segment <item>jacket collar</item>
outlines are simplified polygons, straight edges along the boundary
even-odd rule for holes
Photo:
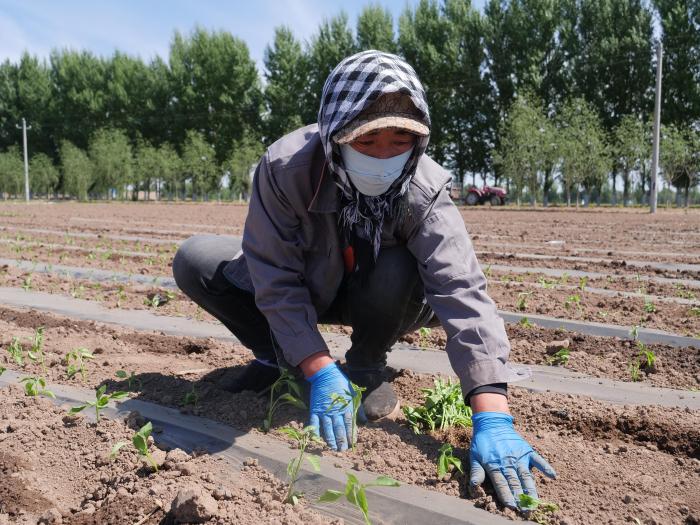
[[[320,166],[320,177],[314,195],[308,208],[308,212],[323,213],[334,213],[338,211],[339,200],[338,193],[339,189],[335,182],[333,175],[327,162],[324,156],[319,163],[313,163],[317,166]]]

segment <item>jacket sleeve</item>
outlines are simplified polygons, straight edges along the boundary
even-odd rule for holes
[[[303,359],[316,352],[328,349],[317,327],[317,315],[303,277],[305,264],[300,236],[301,227],[299,218],[285,196],[273,174],[266,154],[262,158],[255,172],[248,214],[245,225],[242,244],[255,294],[256,304],[268,321],[272,332],[286,359],[290,365],[297,366]]]
[[[446,350],[452,367],[460,380],[463,393],[465,397],[474,389],[481,386],[523,379],[506,364],[510,348],[503,321],[498,314],[496,305],[486,292],[487,281],[480,268],[462,218],[445,189],[439,192],[426,215],[414,227],[408,238],[408,248],[417,259],[419,272],[424,284],[426,300],[440,321],[447,334]]]

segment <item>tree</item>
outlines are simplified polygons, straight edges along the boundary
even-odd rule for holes
[[[112,190],[117,190],[122,198],[126,197],[127,186],[136,182],[133,176],[132,161],[133,163],[131,146],[125,132],[117,129],[98,129],[91,138],[89,145],[89,155],[93,165],[94,173],[94,184],[90,191],[100,194],[107,193],[108,198],[112,198]]]
[[[87,200],[88,196],[88,190],[92,186],[93,174],[93,167],[89,158],[85,152],[65,139],[61,144],[60,150],[60,154],[63,177],[63,192],[80,200]]]
[[[654,4],[658,11],[662,30],[663,52],[663,101],[662,119],[664,123],[682,126],[690,122],[700,122],[700,3],[696,0],[685,1],[671,0],[654,0]]]
[[[177,196],[182,170],[182,162],[175,149],[168,143],[164,143],[158,149],[158,164],[156,170],[156,176],[160,183],[167,188],[170,198]],[[161,189],[159,185],[158,194],[158,198],[160,198]]]
[[[252,178],[252,174],[263,152],[263,146],[260,142],[250,138],[248,138],[236,144],[231,149],[231,154],[223,166],[229,177],[229,187],[232,197],[243,197],[247,198],[250,188]]]
[[[576,98],[565,103],[558,116],[559,151],[561,160],[561,177],[567,200],[567,205],[571,205],[571,190],[576,189],[576,206],[579,202],[579,192],[582,185],[588,193],[586,204],[590,201],[591,190],[597,189],[600,195],[600,187],[608,174],[609,156],[604,138],[604,133],[599,120],[592,107],[584,99]]]
[[[215,149],[219,162],[225,159],[233,142],[249,134],[259,134],[262,97],[258,73],[245,42],[227,32],[209,32],[199,26],[187,37],[176,33],[170,48],[171,110],[176,120],[176,125],[173,135],[174,143],[181,144],[187,140],[189,130],[198,130]]]
[[[307,66],[300,44],[294,37],[291,31],[285,27],[275,28],[275,35],[273,45],[266,48],[264,58],[266,85],[264,95],[266,108],[265,131],[265,142],[269,144],[275,141],[287,133],[303,125],[302,117],[301,96],[305,91],[305,87],[307,80],[306,72]],[[231,154],[236,154],[235,150],[231,150]]]
[[[353,36],[348,26],[348,18],[346,12],[342,11],[339,15],[328,20],[324,20],[320,26],[317,34],[313,36],[306,52],[308,63],[308,76],[302,116],[302,121],[306,123],[312,123],[317,121],[317,116],[320,105],[320,98],[324,84],[328,76],[341,60],[355,53],[356,49]]]
[[[32,195],[40,194],[44,194],[49,198],[51,194],[56,188],[59,181],[59,175],[58,170],[54,165],[50,157],[42,153],[37,153],[31,158],[29,170],[29,177],[30,187]]]
[[[662,140],[660,150],[660,163],[663,170],[663,175],[668,183],[678,188],[680,195],[680,189],[684,189],[684,206],[689,207],[689,191],[691,186],[695,186],[700,180],[700,133],[690,128],[678,128],[673,125],[663,126],[662,133]]]
[[[0,193],[11,195],[17,195],[23,192],[24,180],[23,162],[18,146],[12,146],[5,152],[0,154]]]
[[[392,53],[396,53],[396,44],[394,36],[393,20],[390,12],[378,4],[372,4],[364,7],[357,19],[356,34],[357,50],[361,51],[373,49]]]
[[[192,199],[199,197],[203,200],[210,192],[217,191],[220,187],[220,183],[221,175],[216,162],[216,157],[214,148],[206,141],[202,133],[195,131],[188,131],[182,152],[182,168],[186,177],[190,182]]]
[[[631,178],[633,173],[641,173],[645,171],[646,164],[651,155],[651,138],[647,125],[639,119],[627,114],[614,129],[612,152],[615,164],[615,169],[619,170],[623,184],[623,207],[628,205],[630,196]],[[615,176],[613,176],[613,191],[615,186]],[[612,200],[615,204],[615,196]]]
[[[530,199],[530,204],[534,206],[543,181],[543,174],[556,162],[553,157],[554,151],[550,142],[552,138],[551,125],[544,114],[544,110],[539,104],[535,95],[526,93],[522,96],[518,96],[513,103],[501,131],[501,142],[494,156],[494,160],[501,168],[503,173],[514,184],[517,202],[519,206],[522,189],[527,188]]]

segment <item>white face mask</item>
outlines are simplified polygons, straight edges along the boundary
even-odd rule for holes
[[[404,167],[412,153],[413,147],[402,154],[389,158],[381,159],[365,155],[357,151],[348,144],[344,144],[340,147],[346,173],[358,191],[367,196],[377,196],[388,190],[391,185],[402,173]]]

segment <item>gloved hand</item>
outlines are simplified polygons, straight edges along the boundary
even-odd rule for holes
[[[322,436],[331,449],[343,451],[347,449],[353,438],[352,434],[353,430],[352,417],[353,410],[352,399],[346,392],[353,392],[349,379],[344,375],[335,363],[329,363],[307,379],[311,384],[310,407],[310,415],[309,424],[315,427],[318,433],[319,429]],[[339,401],[333,402],[333,396]]]
[[[556,473],[546,460],[536,452],[532,448],[515,430],[513,424],[513,417],[508,414],[499,412],[482,412],[472,415],[473,435],[470,450],[471,476],[470,481],[472,489],[484,482],[487,471],[500,503],[509,507],[517,508],[520,494],[525,493],[533,497],[538,497],[534,479],[530,470],[533,465],[550,478],[556,478]]]

